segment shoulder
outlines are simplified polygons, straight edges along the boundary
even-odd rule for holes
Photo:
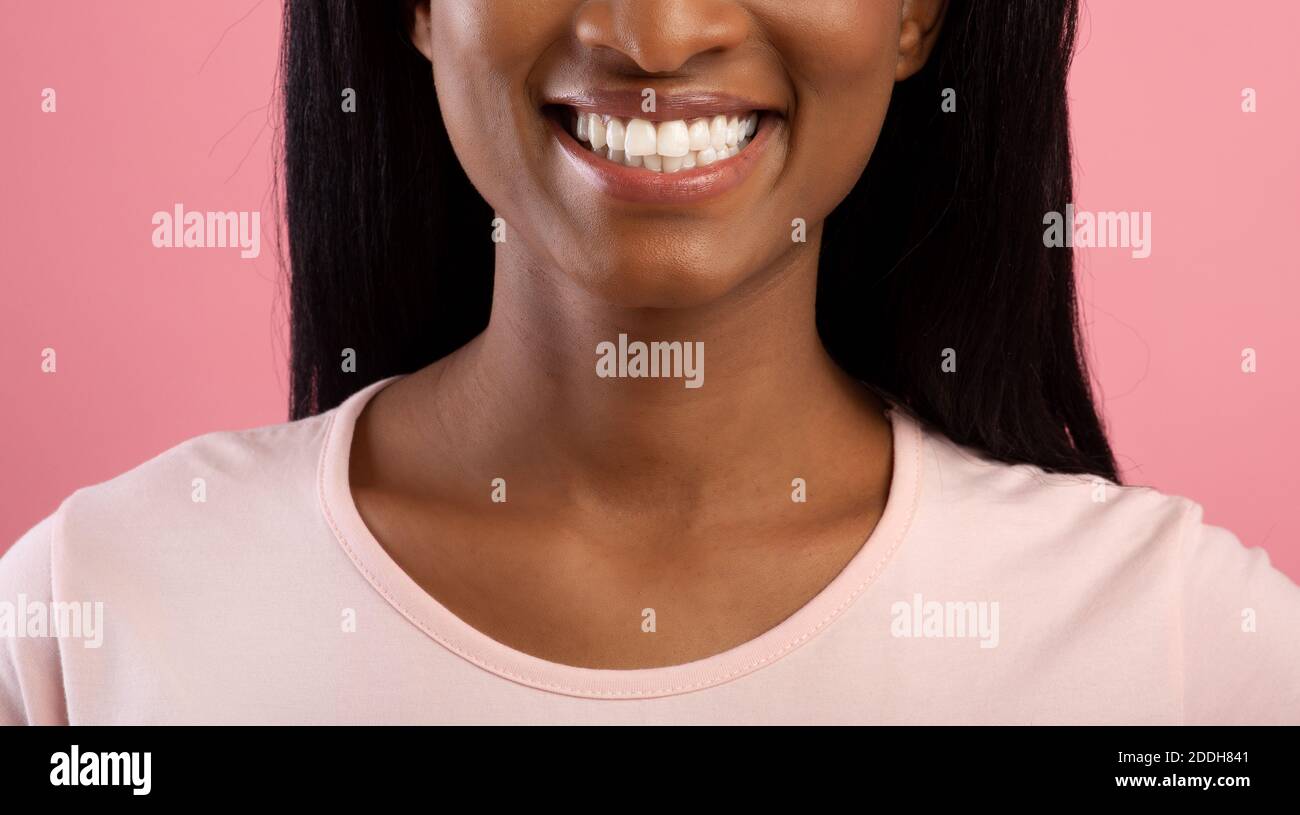
[[[39,561],[56,564],[73,560],[120,570],[127,561],[139,565],[148,555],[200,551],[208,546],[254,544],[268,525],[283,523],[315,507],[317,470],[331,416],[329,412],[301,420],[243,430],[213,432],[187,440],[107,481],[75,491],[51,515],[40,522],[0,560],[0,584],[18,573],[31,574]]]
[[[285,498],[285,491],[310,483],[317,466],[331,414],[326,413],[300,420],[244,430],[211,432],[188,440],[106,482],[76,491],[61,508],[69,522],[88,514],[100,519],[118,514],[137,520],[140,509],[163,510],[182,504],[219,504],[227,500],[256,501],[270,490]]]
[[[266,512],[283,512],[312,502],[319,460],[331,414],[327,413],[296,421],[237,431],[212,432],[186,441],[109,481],[76,491],[60,508],[64,537],[87,531],[87,525],[100,530],[128,527],[137,532],[151,524],[160,529],[195,529],[214,521],[251,520]]]
[[[1168,579],[1181,581],[1180,591],[1215,579],[1220,583],[1270,571],[1284,582],[1286,577],[1272,568],[1265,550],[1245,547],[1231,531],[1206,523],[1203,506],[1192,499],[1145,486],[1119,484],[1097,475],[1050,473],[1037,466],[996,461],[933,432],[925,432],[921,448],[923,479],[921,498],[929,518],[956,533],[977,539],[986,552],[1008,547],[1021,555],[1053,555],[1076,570],[1107,569],[1132,574],[1158,571]]]
[[[930,431],[921,443],[922,488],[917,523],[925,556],[946,572],[1020,602],[1020,614],[1030,616],[1046,631],[1068,631],[1073,642],[1091,643],[1106,664],[1130,666],[1148,660],[1147,678],[1172,669],[1172,690],[1183,722],[1300,722],[1300,587],[1272,565],[1264,549],[1245,546],[1231,531],[1206,523],[1202,506],[1195,501],[1148,487],[1119,485],[1098,476],[1053,474],[1034,466],[997,462]]]
[[[323,528],[316,497],[318,465],[332,417],[329,412],[303,420],[245,430],[208,433],[186,441],[105,482],[77,490],[0,557],[0,629],[7,614],[13,629],[0,631],[0,723],[63,723],[70,715],[64,690],[95,685],[116,659],[146,660],[159,653],[180,654],[195,637],[210,642],[240,625],[252,642],[258,633],[257,609],[241,612],[247,598],[283,597],[319,581],[330,538],[317,533]],[[85,649],[67,647],[69,640],[84,640]]]
[[[29,608],[48,608],[52,594],[50,543],[55,516],[49,516],[23,535],[0,559],[0,726],[30,723],[37,724],[65,724],[67,720],[61,685],[57,641],[47,636],[28,636]]]
[[[1047,547],[1078,550],[1096,542],[1113,557],[1133,557],[1145,550],[1158,549],[1173,558],[1184,537],[1202,525],[1202,509],[1195,501],[1146,486],[1122,485],[1098,475],[1052,473],[1031,464],[1012,464],[991,459],[979,451],[955,443],[937,432],[923,432],[921,464],[923,482],[922,499],[935,516],[970,530],[982,530],[986,538],[997,535],[1022,547],[1038,544]]]

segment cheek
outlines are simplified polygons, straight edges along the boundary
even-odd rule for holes
[[[893,89],[898,58],[899,4],[888,0],[814,0],[799,4],[765,4],[767,30],[793,81],[797,96],[791,124],[792,171],[805,199],[814,210],[810,217],[824,217],[851,189],[867,163],[883,123]]]
[[[430,4],[432,42],[436,64],[444,64],[453,72],[462,73],[471,67],[484,68],[495,74],[522,80],[535,62],[544,44],[564,35],[577,0],[548,0],[542,3],[531,0],[432,0]]]
[[[900,0],[808,0],[793,4],[785,0],[763,0],[753,4],[755,13],[791,74],[806,81],[822,81],[885,69],[892,81],[900,28]]]
[[[529,144],[538,138],[528,91],[528,76],[549,43],[562,36],[574,2],[556,0],[540,3],[529,0],[432,0],[431,11],[432,72],[446,131],[469,178],[489,202],[502,207],[511,188],[501,180],[518,176],[518,169],[526,166]]]

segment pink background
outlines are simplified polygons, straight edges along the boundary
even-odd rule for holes
[[[3,239],[0,286],[0,551],[78,487],[107,479],[196,434],[284,421],[287,396],[285,312],[275,256],[271,148],[277,134],[271,112],[280,8],[275,0],[192,3],[152,0],[108,4],[69,0],[3,0],[0,33],[0,235]],[[1293,420],[1298,415],[1300,264],[1294,244],[1300,225],[1300,55],[1294,44],[1300,5],[1289,0],[1241,0],[1234,4],[1092,0],[1086,7],[1071,94],[1076,127],[1079,209],[1152,211],[1152,256],[1138,261],[1122,249],[1080,250],[1081,287],[1094,368],[1126,480],[1196,498],[1211,522],[1234,530],[1247,545],[1264,546],[1283,570],[1300,579],[1300,519],[1289,511],[1300,491]],[[150,215],[178,202],[197,210],[261,210],[263,222],[262,256],[242,261],[236,249],[154,249]],[[41,350],[57,349],[58,373],[41,373]],[[1258,373],[1240,372],[1244,347],[1258,352]],[[1240,111],[1245,86],[1258,92],[1258,113]],[[57,90],[57,113],[41,113],[41,91]]]

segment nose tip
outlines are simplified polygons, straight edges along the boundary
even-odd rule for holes
[[[583,45],[594,50],[610,50],[622,54],[647,73],[669,73],[679,70],[695,57],[705,53],[734,49],[744,42],[747,35],[747,16],[734,0],[590,0],[580,9],[575,21],[576,36]]]

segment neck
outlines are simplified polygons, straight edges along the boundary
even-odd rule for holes
[[[737,477],[760,471],[783,473],[821,455],[888,455],[888,429],[877,400],[831,362],[814,327],[818,245],[812,240],[740,288],[709,304],[684,308],[617,308],[584,292],[559,271],[547,268],[521,250],[499,245],[490,326],[463,350],[421,373],[428,389],[420,401],[439,414],[430,427],[455,428],[457,456],[463,469],[478,473],[528,472],[551,481],[586,482],[604,494],[662,495],[666,473],[685,483],[676,499],[686,504],[735,487]],[[620,333],[627,341],[699,343],[706,363],[701,387],[687,387],[685,377],[602,377],[597,374],[598,345],[611,342],[618,349]]]

